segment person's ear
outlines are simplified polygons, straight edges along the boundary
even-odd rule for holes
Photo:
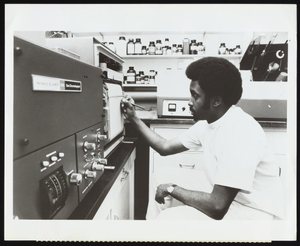
[[[218,107],[222,102],[222,97],[218,96],[214,96],[213,98],[212,96],[212,106],[214,107]]]

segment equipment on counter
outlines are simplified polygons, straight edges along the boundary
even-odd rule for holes
[[[120,100],[122,96],[121,86],[117,84],[104,84],[102,70],[96,67],[16,37],[14,37],[14,88],[13,159],[13,212],[14,218],[23,219],[67,219],[102,175],[105,169],[115,169],[107,165],[107,157],[122,141],[124,137],[124,122],[120,107]]]

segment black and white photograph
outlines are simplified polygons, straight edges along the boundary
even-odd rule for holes
[[[153,242],[265,242],[297,240],[296,150],[297,36],[297,4],[180,4],[176,3],[146,4],[77,4],[5,4],[5,36],[4,175],[4,241]]]

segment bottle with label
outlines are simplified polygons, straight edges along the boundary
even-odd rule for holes
[[[177,51],[177,46],[178,45],[174,44],[172,46],[172,55],[175,55]]]
[[[129,39],[128,43],[127,44],[127,55],[134,55],[134,40],[133,39]]]
[[[183,53],[183,49],[182,44],[178,44],[176,52],[177,55],[182,55]]]
[[[155,55],[156,51],[156,47],[154,41],[150,41],[149,46],[149,50],[148,48],[149,54],[150,55]]]
[[[155,54],[158,55],[162,55],[163,53],[161,40],[157,40],[156,43],[155,47],[156,45],[156,49]]]
[[[143,45],[142,48],[141,52],[143,56],[144,55],[147,55],[147,47]]]
[[[189,45],[189,39],[188,38],[184,38],[183,41],[183,54],[187,54],[185,55],[189,54],[189,50],[190,48],[189,47],[190,43]]]
[[[203,42],[199,42],[198,45],[198,54],[201,55],[205,54],[205,45],[204,47]]]
[[[145,76],[143,71],[139,71],[140,83],[142,84],[146,83],[145,82],[144,78]]]
[[[218,50],[218,54],[219,54],[223,55],[226,54],[226,48],[225,43],[221,43],[219,49]]]
[[[136,71],[135,71],[133,66],[130,66],[128,70],[126,75],[127,77],[127,84],[135,84],[136,82]]]
[[[198,49],[197,48],[196,40],[192,39],[194,40],[191,40],[191,42],[189,46],[189,54],[196,54],[192,52],[196,52],[194,51]]]
[[[134,45],[134,54],[137,55],[141,55],[142,53],[142,45],[141,40],[140,38],[136,38],[136,41]]]
[[[126,54],[126,40],[124,36],[120,36],[118,42],[116,46],[116,50],[117,54],[121,56],[125,56]]]
[[[235,54],[238,55],[242,53],[242,51],[240,47],[240,45],[236,45],[236,47],[234,51]]]
[[[166,51],[166,55],[172,55],[172,50],[170,46],[168,46]]]
[[[163,48],[163,55],[167,55],[167,50],[169,46],[170,48],[169,42],[169,38],[165,38],[165,40]]]

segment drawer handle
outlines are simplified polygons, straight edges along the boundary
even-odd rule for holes
[[[193,169],[195,166],[195,164],[184,164],[186,165],[182,164],[180,164],[178,165],[182,168],[189,168]]]
[[[124,181],[127,177],[129,173],[128,171],[122,171],[126,174],[125,175],[122,179],[121,177],[121,182]]]

